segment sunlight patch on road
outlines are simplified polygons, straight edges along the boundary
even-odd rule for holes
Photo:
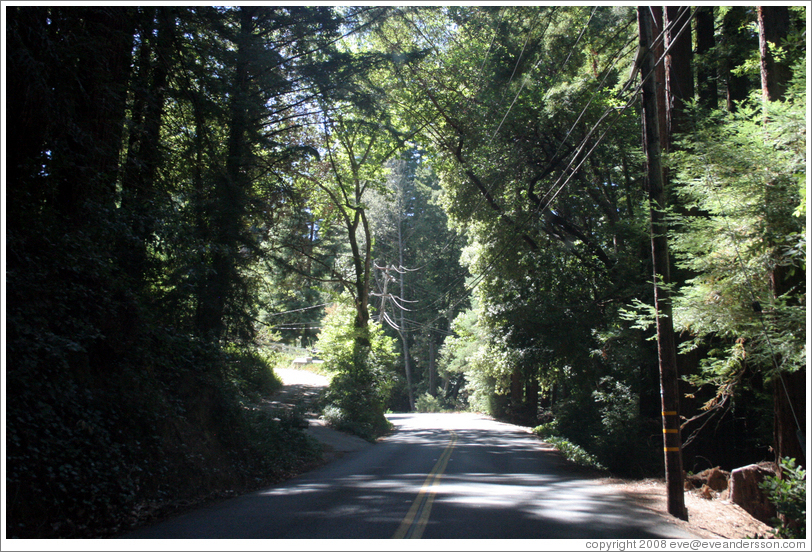
[[[270,489],[256,493],[260,496],[288,496],[312,493],[322,492],[329,489],[329,485],[323,484],[308,484],[306,485],[301,485],[290,487],[282,487]]]

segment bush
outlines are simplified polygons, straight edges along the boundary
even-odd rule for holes
[[[600,463],[596,457],[588,452],[580,446],[558,435],[559,425],[557,420],[553,420],[533,428],[532,432],[548,443],[554,446],[569,460],[577,464],[584,466],[603,470],[605,467]]]
[[[588,453],[586,450],[562,437],[551,436],[544,440],[553,445],[569,460],[582,466],[603,470],[605,467],[599,463],[596,457]]]
[[[805,479],[806,471],[797,466],[794,458],[785,458],[780,462],[784,478],[777,476],[768,477],[759,485],[776,507],[779,517],[774,520],[775,528],[774,533],[777,538],[788,539],[806,539],[806,490]]]
[[[553,421],[536,426],[532,431],[536,435],[543,439],[549,439],[547,438],[558,436],[558,423],[555,419]]]
[[[390,426],[384,415],[388,393],[386,378],[370,365],[365,351],[361,350],[352,365],[348,366],[333,377],[325,398],[327,405],[324,412],[325,420],[336,429],[354,434],[368,440],[373,440],[378,436],[388,431]]]
[[[440,400],[427,392],[418,397],[415,403],[415,408],[417,412],[428,413],[435,413],[444,411]]]
[[[165,362],[139,366],[113,365],[81,375],[45,366],[38,370],[11,370],[8,375],[6,481],[9,496],[6,516],[9,538],[76,538],[107,537],[175,510],[178,506],[250,490],[287,478],[319,459],[320,447],[301,430],[300,416],[257,409],[247,402],[236,381],[247,391],[267,380],[266,363],[246,352],[221,356],[180,337],[159,341],[156,336],[150,360]]]
[[[233,347],[227,352],[224,364],[224,368],[226,379],[236,386],[240,394],[248,397],[255,402],[262,396],[272,394],[282,387],[282,383],[273,370],[273,366],[277,364],[276,353],[268,353],[244,348],[240,349]]]
[[[391,393],[396,383],[394,368],[396,357],[394,339],[385,335],[379,324],[371,324],[366,330],[354,328],[354,309],[343,304],[329,312],[317,345],[325,361],[323,365],[326,372],[334,374],[325,397],[324,419],[336,429],[352,433],[368,440],[372,440],[390,430],[390,425],[384,416]],[[369,346],[359,344],[359,336],[363,332],[368,340]]]

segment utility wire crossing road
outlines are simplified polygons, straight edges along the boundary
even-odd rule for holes
[[[123,538],[384,539],[547,539],[694,538],[656,515],[639,508],[595,482],[579,475],[557,454],[527,430],[472,414],[398,414],[389,416],[397,431],[373,446],[349,454],[318,469],[281,484],[254,493],[196,510],[165,522],[129,533]]]

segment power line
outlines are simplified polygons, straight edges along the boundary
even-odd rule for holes
[[[619,110],[609,107],[582,140],[577,151],[560,176],[547,192],[542,196],[542,200],[553,191],[566,173],[570,171],[572,165],[586,146],[593,133],[609,114],[614,112],[615,116],[610,125],[599,138],[588,152],[545,204],[544,209],[546,210],[552,202],[569,182],[601,142],[605,136],[617,121],[622,113],[637,101],[637,94],[642,88],[643,83],[650,78],[654,70],[642,77],[640,82],[634,90],[630,100]],[[655,69],[670,51],[676,40],[690,25],[694,15],[695,10],[686,21],[661,56],[654,65]],[[670,25],[665,27],[654,41],[654,45],[665,38],[666,33],[670,31],[688,7],[685,7]]]
[[[578,37],[570,48],[564,63],[555,75],[559,75],[563,74],[563,70],[569,62],[578,44],[585,33],[589,25],[597,10],[596,5],[591,12]],[[489,145],[493,141],[527,83],[527,79],[524,78],[522,84],[499,124],[490,138]],[[532,24],[530,30],[528,30],[528,34],[508,83],[508,87],[514,76],[517,70],[526,46],[530,39],[530,33],[532,30],[533,26]],[[545,27],[540,38],[544,36],[552,21],[552,15],[555,11],[555,7],[550,13]],[[449,290],[438,299],[433,302],[432,305],[438,302],[447,295],[460,279],[459,277],[449,286]],[[484,199],[484,194],[481,193],[473,210],[475,212],[480,208]],[[484,67],[487,56],[495,39],[496,31],[489,47],[484,60],[480,67],[480,75]],[[541,61],[541,52],[537,55],[537,60],[533,65],[530,71],[536,68]],[[460,236],[457,234],[443,247],[443,251]],[[427,37],[421,32],[421,36],[431,44]],[[469,107],[473,96],[470,96],[468,100]],[[493,189],[487,190],[488,194],[493,193]],[[421,269],[431,263],[431,261],[422,266]],[[466,293],[462,299],[466,298],[470,293]],[[611,66],[606,73],[607,76],[611,70]],[[436,51],[436,47],[432,45],[432,48]],[[459,300],[455,305],[459,305]],[[410,20],[413,26],[415,24]],[[502,12],[500,11],[500,17]]]
[[[269,317],[295,313],[314,309],[326,306],[333,303],[327,302],[329,303],[324,303],[312,306],[281,312],[275,313],[270,313],[266,315]]]
[[[632,97],[611,122],[609,128],[607,128],[596,143],[584,157],[575,169],[544,206],[545,211],[560,192],[569,182],[571,178],[585,161],[595,150],[605,136],[613,127],[619,118],[620,114],[637,101],[638,93],[642,87],[642,82],[650,78],[651,73],[643,77],[633,92]],[[459,300],[454,303],[453,308],[466,299],[473,291],[495,267],[498,259],[505,250],[514,242],[509,241],[503,245],[500,251],[489,264],[479,275],[475,276],[475,281]],[[583,151],[588,139],[597,128],[615,108],[609,108],[593,126],[579,147],[579,152]],[[534,210],[529,211],[521,227],[527,223],[541,211],[541,201]],[[556,186],[563,176],[571,167],[578,154],[576,154],[562,173],[562,175],[550,189],[542,198],[546,197]],[[663,40],[667,32],[672,29],[673,23],[667,27],[664,27],[654,42],[656,43]],[[691,15],[675,37],[678,37],[689,26],[694,14]],[[669,52],[672,42],[654,66],[658,65]],[[441,315],[434,318],[429,324],[434,322],[443,316]],[[519,240],[520,236],[516,235],[513,240]]]
[[[575,48],[582,38],[598,7],[597,4],[593,9],[588,19],[575,42],[571,48],[562,66],[562,69],[566,66]],[[513,107],[524,88],[527,82],[527,79],[523,79],[520,89],[517,92],[512,102],[489,141],[489,145],[493,140]],[[541,61],[541,54],[538,55],[538,60],[531,69],[531,71],[535,69]],[[545,33],[551,22],[548,19],[548,24],[545,28]],[[541,38],[543,38],[543,33]]]

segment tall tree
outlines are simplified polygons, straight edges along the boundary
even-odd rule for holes
[[[691,25],[692,11],[689,7],[665,6],[665,24],[668,29],[665,36],[665,45],[668,52],[665,58],[666,80],[665,92],[667,99],[667,134],[670,136],[687,130],[686,125],[686,107],[694,98],[693,58]],[[667,145],[665,151],[670,150]]]
[[[697,83],[697,92],[699,103],[707,109],[716,109],[718,105],[717,67],[715,49],[716,44],[715,31],[715,6],[702,6],[697,9],[695,17],[696,27]]]
[[[761,84],[763,101],[767,103],[784,99],[792,74],[788,59],[778,59],[775,50],[783,44],[790,30],[789,9],[785,6],[759,6],[757,10],[758,18]],[[798,415],[799,407],[806,402],[803,391],[806,378],[806,369],[790,372],[779,372],[775,375],[774,390],[774,439],[777,458],[791,457],[798,459],[805,459],[805,424],[800,422],[804,417]],[[778,244],[771,239],[769,244],[776,258],[770,274],[771,286],[775,299],[792,293],[797,299],[799,279],[791,276],[790,268],[780,260],[781,254],[778,249]],[[771,206],[784,200],[785,184],[777,180],[770,180],[766,186],[765,201],[766,221],[770,234],[781,235],[784,224],[780,213]],[[769,113],[769,106],[765,104],[765,110]],[[804,460],[799,461],[804,466]]]
[[[777,58],[775,52],[776,48],[781,46],[781,41],[786,38],[789,31],[790,24],[789,9],[785,6],[758,6],[757,10],[758,18],[760,62],[760,71],[763,96],[765,101],[772,101],[780,99],[784,96],[791,74],[789,64],[785,61]]]
[[[129,126],[125,161],[122,169],[121,188],[121,207],[130,219],[132,238],[122,254],[125,269],[133,280],[142,286],[149,276],[148,257],[148,244],[153,241],[156,221],[161,216],[154,207],[159,193],[158,172],[162,164],[161,132],[164,114],[169,72],[172,68],[173,14],[168,7],[145,7],[138,12],[138,44],[132,88],[131,122]]]
[[[748,58],[751,50],[759,46],[757,41],[748,27],[748,23],[753,20],[752,8],[745,6],[733,6],[723,11],[719,59],[721,78],[724,82],[727,111],[736,111],[738,103],[746,99],[750,89],[750,76],[741,69]]]

